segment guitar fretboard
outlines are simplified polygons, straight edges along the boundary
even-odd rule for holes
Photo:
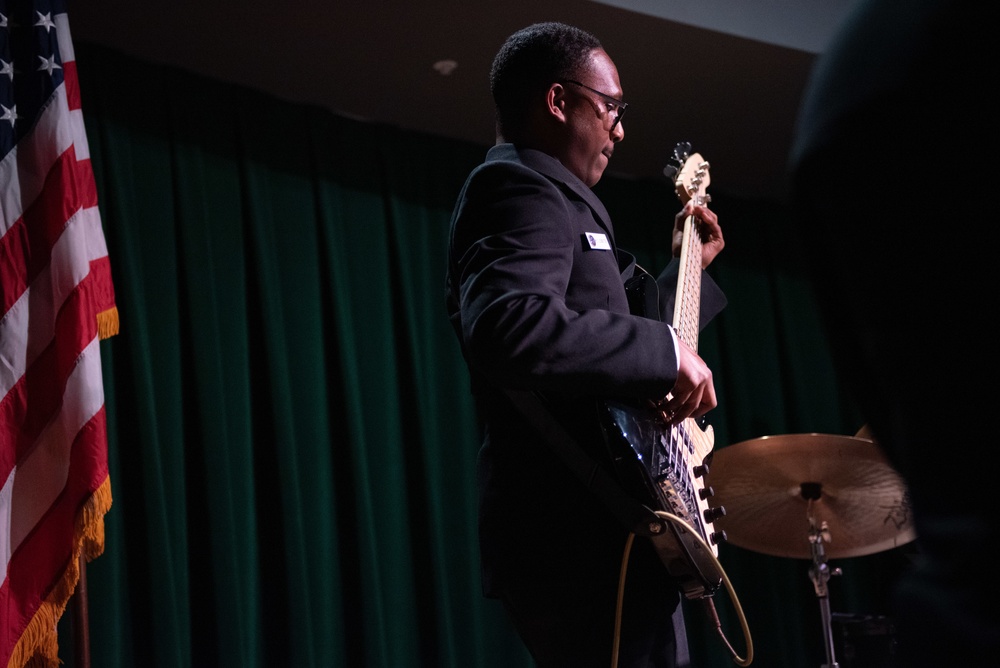
[[[685,226],[680,261],[680,265],[674,311],[673,326],[678,335],[693,350],[697,352],[700,315],[701,287],[701,254],[702,244],[697,228],[697,221],[692,217],[688,217]]]
[[[672,325],[682,340],[694,351],[698,351],[698,335],[700,327],[700,319],[702,244],[699,227],[699,221],[693,216],[688,216],[684,225],[680,259],[680,266]],[[689,184],[677,183],[678,194],[685,200],[690,198],[697,204],[705,204],[709,197],[703,194],[702,186],[709,167],[707,162],[700,162]]]

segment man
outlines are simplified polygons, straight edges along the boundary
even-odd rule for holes
[[[630,314],[623,279],[634,269],[628,254],[617,249],[609,214],[590,188],[598,182],[625,133],[623,92],[615,65],[594,35],[557,22],[529,26],[509,37],[495,58],[490,79],[497,112],[497,143],[467,179],[453,214],[448,273],[448,310],[470,369],[473,387],[486,427],[479,462],[480,536],[484,594],[498,598],[540,667],[612,665],[613,652],[618,666],[682,666],[687,642],[674,634],[672,617],[680,599],[677,588],[647,540],[637,541],[629,558],[619,650],[614,653],[616,598],[628,530],[567,465],[505,393],[531,389],[543,397],[546,413],[568,430],[581,450],[598,460],[606,455],[599,408],[602,397],[672,398],[665,408],[675,422],[706,414],[717,402],[710,368],[661,321]],[[689,203],[676,219],[692,213],[703,221],[703,268],[723,249],[723,236],[714,212]],[[703,284],[702,322],[722,308],[725,298],[706,275]]]
[[[835,356],[876,438],[905,479],[912,499],[919,554],[913,568],[899,577],[892,609],[899,667],[960,666],[970,668],[999,665],[1000,621],[994,547],[999,527],[995,490],[996,427],[988,417],[996,410],[996,392],[988,387],[997,376],[994,315],[995,251],[980,223],[989,220],[996,180],[996,99],[991,83],[998,80],[992,17],[981,4],[970,0],[915,0],[902,7],[891,0],[860,1],[816,66],[802,109],[792,156],[793,194]]]

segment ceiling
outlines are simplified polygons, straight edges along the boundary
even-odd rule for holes
[[[581,0],[504,0],[492,4],[473,0],[370,0],[366,3],[340,0],[171,0],[70,0],[69,15],[74,41],[100,44],[148,61],[172,65],[210,77],[259,89],[289,101],[317,104],[344,115],[490,146],[494,140],[493,108],[488,88],[488,72],[494,53],[508,34],[532,22],[554,20],[573,24],[597,34],[618,67],[629,110],[625,138],[616,151],[608,172],[627,177],[658,179],[675,143],[686,140],[711,164],[712,190],[761,199],[783,198],[785,166],[799,101],[811,67],[852,0]]]

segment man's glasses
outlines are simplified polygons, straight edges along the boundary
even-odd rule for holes
[[[586,85],[576,80],[565,80],[563,83],[573,84],[581,87],[601,97],[610,107],[613,106],[617,111],[609,131],[613,131],[621,120],[628,106],[628,104],[618,99],[612,97]]]

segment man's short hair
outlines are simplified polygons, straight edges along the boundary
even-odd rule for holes
[[[490,76],[491,90],[496,107],[497,129],[506,137],[514,136],[523,131],[533,99],[555,82],[578,77],[592,51],[603,47],[595,36],[579,28],[556,22],[535,23],[509,36],[494,58]]]

